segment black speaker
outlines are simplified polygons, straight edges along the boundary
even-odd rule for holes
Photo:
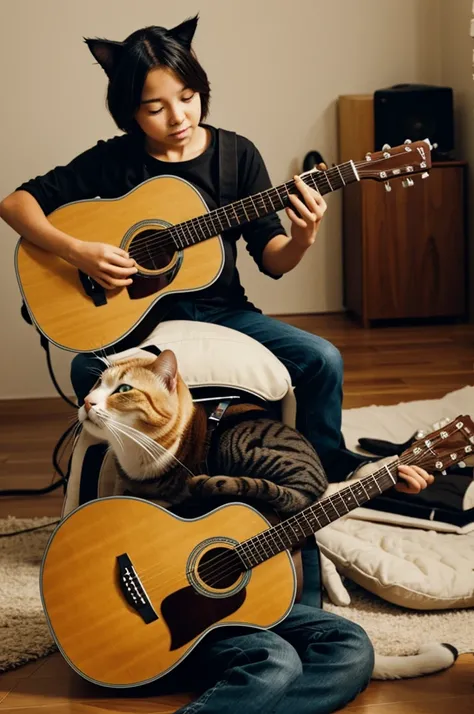
[[[428,138],[434,146],[432,153],[433,160],[441,161],[454,158],[453,90],[449,87],[415,84],[400,84],[387,88],[374,91],[374,114],[375,150],[381,150],[384,144],[395,146],[402,144],[407,139],[414,141]]]

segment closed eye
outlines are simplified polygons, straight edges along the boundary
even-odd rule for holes
[[[182,102],[189,103],[192,101],[195,96],[196,92],[193,92],[192,94],[184,96],[181,99]],[[158,108],[160,109],[154,110],[150,110],[149,113],[151,115],[156,115],[162,112],[163,111],[163,107]]]

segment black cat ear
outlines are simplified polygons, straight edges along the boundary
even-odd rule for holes
[[[150,369],[157,375],[162,378],[169,392],[173,392],[176,391],[178,366],[176,357],[173,351],[169,350],[165,350],[147,367]]]
[[[191,46],[196,29],[199,17],[197,14],[195,17],[187,19],[179,25],[169,30],[168,33],[170,35],[178,42],[189,50]]]
[[[115,69],[123,53],[124,43],[112,41],[96,38],[97,39],[85,38],[84,39],[94,57],[106,73],[109,78],[113,75]]]

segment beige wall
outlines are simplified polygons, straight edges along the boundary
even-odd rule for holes
[[[453,87],[454,92],[456,113],[455,117],[456,133],[456,144],[459,158],[469,161],[469,195],[468,199],[470,232],[470,309],[471,315],[474,319],[474,103],[473,60],[474,38],[470,36],[470,24],[474,9],[472,0],[439,0],[440,22],[439,26],[440,56],[440,83]]]
[[[433,39],[440,35],[440,0],[313,0],[258,2],[251,0],[182,0],[178,3],[159,3],[155,0],[83,0],[75,2],[60,0],[2,0],[0,32],[0,81],[2,101],[0,141],[0,195],[6,195],[22,181],[68,160],[100,138],[113,135],[116,130],[104,107],[105,77],[82,42],[82,36],[101,36],[121,40],[134,29],[147,24],[171,26],[199,10],[201,15],[195,46],[199,57],[209,74],[213,91],[211,122],[249,136],[262,151],[274,183],[285,181],[300,169],[306,151],[318,148],[330,164],[337,159],[335,103],[339,94],[366,92],[398,82],[437,82],[440,78],[441,49]],[[249,295],[267,312],[276,313],[338,311],[341,307],[341,242],[340,195],[329,197],[329,211],[317,244],[297,269],[277,283],[260,275],[244,250],[238,263]],[[20,301],[12,266],[15,234],[2,223],[0,235],[4,248],[1,269],[1,326],[4,367],[0,372],[0,398],[54,395],[35,331],[24,324],[19,315]],[[54,358],[62,382],[68,390],[67,372],[70,355],[56,352]],[[446,1],[446,6],[462,5],[465,0]],[[452,21],[453,36],[458,31]]]

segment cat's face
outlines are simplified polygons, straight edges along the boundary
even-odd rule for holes
[[[84,404],[79,410],[79,420],[90,434],[104,440],[112,442],[132,428],[137,430],[151,438],[168,441],[175,440],[183,421],[180,417],[192,408],[192,400],[190,392],[178,374],[176,358],[173,352],[166,350],[156,358],[148,360],[134,358],[118,362],[104,371],[99,381],[87,396]]]

